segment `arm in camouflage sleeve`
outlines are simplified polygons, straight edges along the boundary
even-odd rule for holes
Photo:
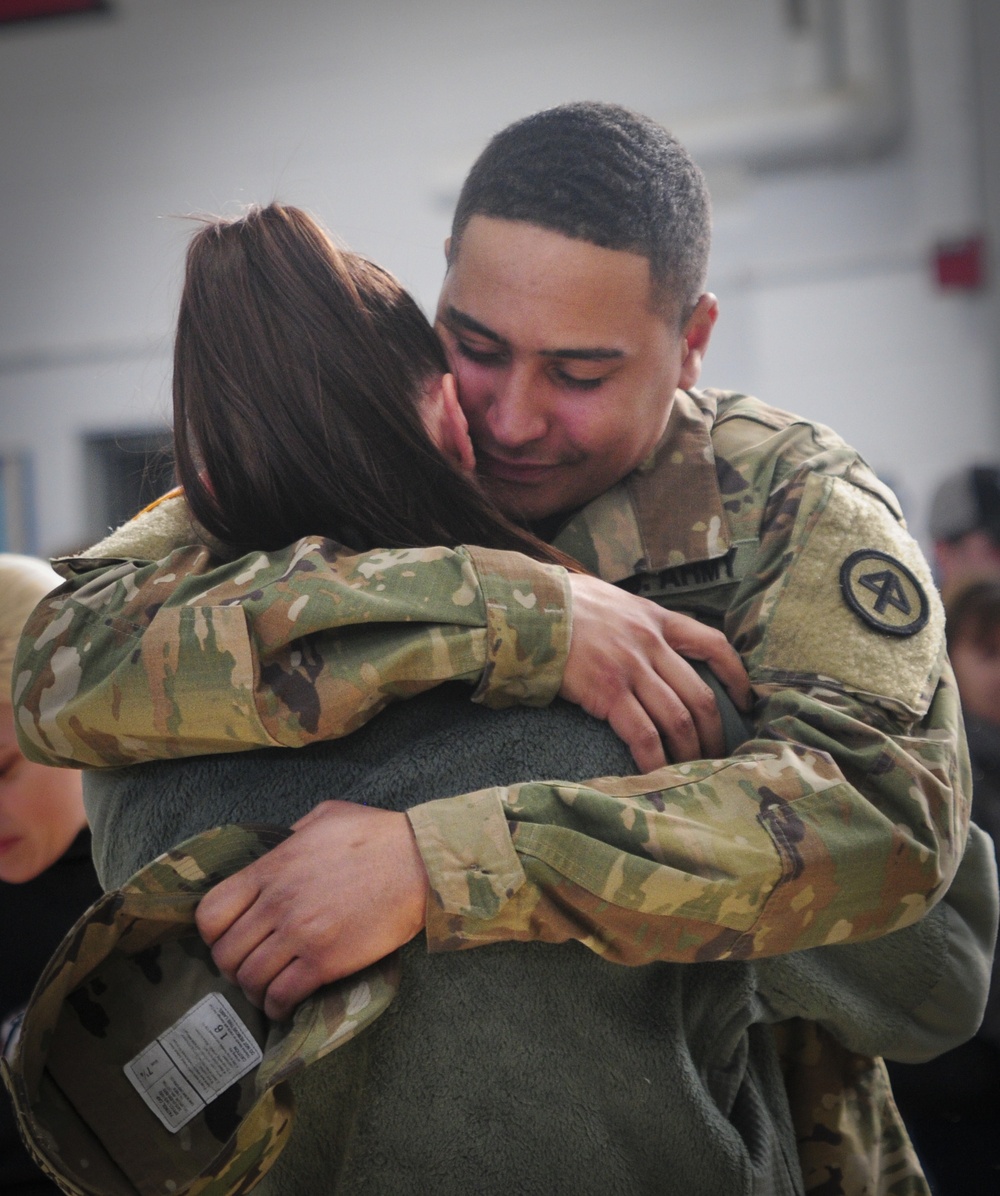
[[[26,756],[46,764],[113,766],[157,758],[301,744],[346,735],[391,702],[452,679],[479,684],[474,696],[490,705],[547,704],[560,687],[569,639],[569,601],[565,571],[516,554],[473,548],[396,549],[351,556],[322,538],[307,538],[280,552],[220,564],[205,547],[181,547],[162,560],[77,560],[68,583],[43,600],[27,624],[14,669],[19,738]]]
[[[853,1051],[914,1064],[934,1057],[969,1039],[981,1023],[991,979],[990,963],[996,938],[998,913],[996,865],[991,839],[971,823],[965,852],[948,892],[925,917],[905,928],[869,942],[841,944],[757,960],[754,975],[761,1004],[757,1020],[775,1022],[801,1017],[816,1021]]]
[[[970,786],[957,694],[943,651],[943,616],[921,554],[885,507],[845,479],[807,472],[778,494],[765,520],[757,566],[731,607],[726,632],[743,654],[761,700],[755,715],[757,735],[729,758],[667,767],[647,776],[573,784],[534,782],[426,804],[408,813],[432,884],[426,923],[431,946],[446,949],[505,939],[578,940],[610,958],[631,963],[763,957],[823,944],[869,939],[917,921],[946,891],[965,846]],[[841,598],[839,568],[858,544],[904,563],[922,586],[931,617],[911,636],[882,635]]]
[[[222,545],[201,544],[181,494],[163,498],[81,557],[55,562],[70,584],[44,600],[29,619],[16,666],[19,733],[26,755],[45,763],[102,766],[263,746],[298,746],[346,734],[374,716],[386,703],[454,679],[478,683],[471,699],[492,707],[547,704],[556,692],[610,724],[646,770],[665,763],[665,743],[677,760],[717,754],[725,742],[713,691],[685,658],[706,664],[743,709],[750,702],[750,685],[738,656],[720,632],[616,589],[605,582],[511,553],[475,547],[381,550],[355,555],[319,538],[305,539],[283,551],[226,561]]]
[[[454,876],[485,910],[482,920],[446,912],[433,897],[428,906],[427,935],[437,949],[469,946],[499,938],[577,938],[615,961],[636,964],[663,959],[688,962],[760,954],[757,978],[764,1022],[799,1017],[819,1021],[851,1050],[913,1062],[932,1057],[965,1041],[979,1025],[988,989],[997,922],[996,866],[988,839],[971,825],[966,850],[950,887],[927,914],[874,941],[855,941],[880,934],[878,863],[873,853],[862,865],[873,873],[858,891],[871,907],[870,916],[830,927],[833,906],[849,917],[858,897],[847,890],[829,901],[782,903],[769,910],[752,890],[756,883],[764,896],[774,877],[767,875],[768,833],[737,838],[720,816],[713,849],[682,813],[671,811],[669,792],[658,807],[647,806],[634,823],[627,810],[618,824],[619,842],[628,842],[631,826],[641,826],[649,849],[649,816],[670,818],[681,840],[677,855],[687,872],[686,879],[660,849],[660,864],[645,868],[625,851],[607,853],[609,876],[616,888],[600,891],[602,861],[591,854],[592,874],[578,868],[579,884],[571,881],[570,857],[583,858],[583,835],[568,828],[559,845],[538,824],[514,824],[514,843],[526,880],[513,871],[503,878],[516,890],[515,900],[495,904],[491,892],[497,846],[511,839],[502,817],[485,826],[466,859],[478,861]],[[432,807],[439,804],[449,818],[456,808],[445,800],[409,812],[427,861],[440,832],[455,843],[473,834],[468,824],[452,835]],[[671,888],[688,888],[688,900],[672,908],[654,902]],[[519,841],[520,831],[540,832],[541,859]],[[763,860],[756,877],[745,874],[752,846]],[[904,889],[899,902],[903,922],[917,904]],[[697,844],[705,849],[697,878],[690,859]],[[866,826],[856,825],[858,852],[865,852]],[[748,896],[741,902],[736,880],[738,868]],[[518,911],[518,895],[535,906]],[[485,913],[491,904],[499,911],[492,921]]]

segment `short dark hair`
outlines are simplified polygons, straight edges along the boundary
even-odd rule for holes
[[[688,317],[704,287],[710,242],[711,205],[702,172],[679,142],[660,124],[628,109],[608,103],[578,102],[547,109],[517,121],[495,135],[474,163],[461,190],[452,225],[449,261],[453,261],[470,218],[477,215],[531,223],[601,247],[637,253],[650,261],[654,301],[660,304],[673,300],[679,303],[682,320]]]
[[[359,552],[373,548],[474,544],[520,551],[544,560],[571,565],[567,558],[500,514],[474,479],[454,469],[432,442],[421,420],[420,405],[427,383],[447,372],[447,360],[433,329],[416,303],[392,275],[368,260],[335,245],[320,226],[300,209],[273,203],[235,219],[207,221],[189,244],[174,352],[174,436],[177,473],[195,517],[213,535],[237,550],[277,549],[307,535],[325,536]]]

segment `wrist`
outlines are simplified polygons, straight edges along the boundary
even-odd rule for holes
[[[421,855],[413,828],[405,813],[398,814],[400,833],[399,870],[401,909],[404,923],[410,931],[408,939],[420,932],[425,927],[427,904],[430,888],[428,874]]]

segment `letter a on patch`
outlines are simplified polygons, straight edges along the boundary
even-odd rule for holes
[[[929,609],[926,595],[920,583],[910,570],[894,557],[874,549],[865,549],[853,553],[844,561],[840,573],[840,584],[845,601],[864,622],[883,633],[898,636],[910,636],[922,629],[928,621]]]

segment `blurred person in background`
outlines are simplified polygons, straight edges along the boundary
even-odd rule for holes
[[[943,480],[936,491],[931,506],[930,529],[939,584],[943,590],[952,589],[964,580],[984,576],[1000,576],[1000,464],[971,465]]]
[[[52,768],[25,759],[17,744],[11,700],[14,649],[26,618],[37,602],[61,581],[41,559],[13,554],[0,554],[0,928],[2,963],[0,967],[0,1047],[6,1043],[44,965],[65,933],[101,892],[91,861],[90,838],[83,807],[81,775],[78,771]],[[58,1192],[58,1188],[43,1176],[22,1147],[6,1091],[0,1092],[0,1193],[21,1196]]]
[[[1000,1141],[995,1130],[1000,1123],[1000,979],[995,958],[990,993],[982,1027],[973,1039],[932,1061],[917,1065],[889,1065],[897,1101],[937,1196],[953,1196],[1000,1191]],[[991,836],[995,847],[1000,841],[1000,569],[997,576],[964,582],[945,594],[947,644],[960,693],[972,765],[973,785],[972,819]],[[987,538],[985,530],[965,534]],[[970,470],[964,476],[968,479],[980,471]]]

